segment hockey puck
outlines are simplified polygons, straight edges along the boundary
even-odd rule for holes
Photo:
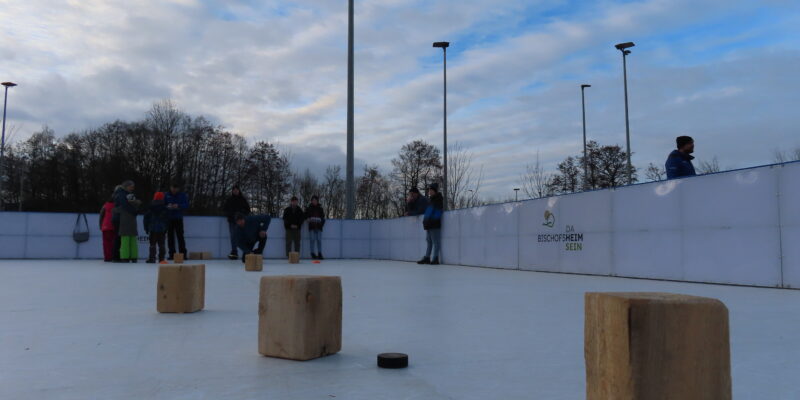
[[[382,353],[377,356],[377,362],[379,367],[384,368],[395,369],[406,368],[408,365],[408,355],[401,353]]]

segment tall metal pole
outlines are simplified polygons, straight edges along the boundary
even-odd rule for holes
[[[2,137],[0,140],[0,167],[1,169],[3,164],[4,158],[5,138],[6,116],[7,102],[8,90],[9,86],[5,86],[4,103],[3,111],[2,132]]]
[[[622,50],[623,60],[624,82],[625,108],[626,131],[627,157],[627,167],[628,185],[632,184],[632,168],[631,155],[630,132],[629,121],[628,98],[627,75],[626,57],[629,52],[628,50]]]
[[[348,87],[347,132],[347,154],[346,177],[346,219],[355,219],[355,189],[354,166],[354,0],[349,0],[349,9],[348,13],[349,17],[348,34]]]
[[[4,100],[3,114],[2,129],[2,136],[0,139],[0,210],[4,209],[3,208],[3,196],[2,198],[4,176],[5,172],[5,158],[4,154],[5,144],[5,137],[6,115],[7,98],[9,85],[4,85],[5,89]]]
[[[444,97],[443,118],[444,140],[444,187],[443,191],[444,203],[444,210],[448,210],[448,156],[447,149],[448,151],[447,138],[447,69],[446,52],[447,48],[443,46],[444,64]]]
[[[582,109],[583,131],[583,156],[584,178],[584,185],[585,189],[588,189],[588,176],[587,149],[586,126],[585,99],[585,88],[589,86],[586,85],[581,85]]]

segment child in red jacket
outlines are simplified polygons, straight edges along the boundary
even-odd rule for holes
[[[99,224],[103,239],[103,244],[104,262],[112,262],[114,253],[114,245],[116,238],[116,233],[112,222],[114,203],[112,200],[108,200],[103,206],[100,211],[99,218]]]

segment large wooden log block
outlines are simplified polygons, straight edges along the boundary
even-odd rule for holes
[[[290,252],[289,255],[289,263],[292,264],[299,264],[300,260],[300,253],[298,252]]]
[[[262,271],[263,267],[263,256],[259,254],[247,254],[245,257],[245,271]]]
[[[585,293],[585,356],[587,383],[587,400],[726,400],[731,399],[731,386],[728,311],[725,305],[717,299],[663,293]]]
[[[157,311],[161,313],[190,313],[202,310],[204,306],[205,272],[205,265],[161,265],[159,268],[157,290]]]
[[[175,253],[173,256],[173,262],[176,264],[180,264],[184,263],[185,259],[185,255],[182,253]]]
[[[341,348],[342,310],[342,298],[341,279],[337,276],[263,276],[260,283],[259,316],[259,353],[266,356],[297,360],[308,360],[337,353]]]

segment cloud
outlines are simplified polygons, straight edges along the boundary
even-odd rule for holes
[[[696,135],[699,159],[718,157],[723,165],[737,167],[768,162],[774,148],[800,146],[796,130],[797,118],[786,106],[798,103],[799,83],[792,68],[800,62],[800,38],[795,29],[800,18],[800,5],[790,1],[709,1],[667,0],[580,2],[561,0],[434,1],[356,0],[356,149],[359,163],[379,164],[388,171],[390,160],[405,142],[420,138],[442,144],[442,53],[430,43],[448,39],[449,142],[460,142],[475,155],[475,163],[485,165],[486,192],[512,194],[518,177],[537,152],[548,169],[581,150],[580,83],[587,83],[587,118],[589,138],[604,144],[625,144],[620,56],[612,44],[630,39],[638,43],[629,59],[632,145],[635,165],[660,164],[678,134]],[[78,131],[115,119],[140,119],[153,101],[171,97],[185,112],[204,115],[254,140],[271,140],[291,151],[299,169],[323,170],[326,164],[344,164],[345,141],[347,14],[344,4],[322,0],[269,2],[231,1],[84,0],[80,1],[8,0],[0,11],[0,54],[4,54],[4,78],[18,82],[9,99],[9,119],[30,132],[46,122],[60,134]]]

